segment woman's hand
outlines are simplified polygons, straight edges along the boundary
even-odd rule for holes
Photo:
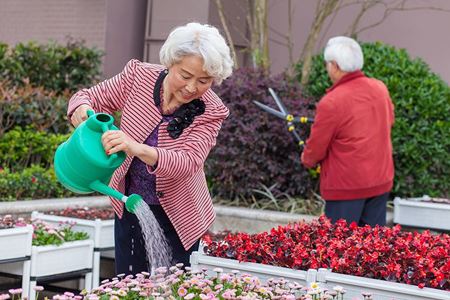
[[[92,107],[86,104],[82,104],[75,110],[71,117],[71,122],[74,127],[77,127],[88,118],[87,111],[89,110],[93,110]]]
[[[137,156],[138,151],[141,145],[137,142],[132,139],[128,136],[121,130],[107,130],[102,136],[102,143],[106,153],[108,155],[122,151],[126,152],[130,156]]]

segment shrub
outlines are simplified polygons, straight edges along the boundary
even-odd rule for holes
[[[447,197],[450,189],[450,131],[450,124],[448,116],[450,109],[450,87],[438,75],[434,74],[421,59],[411,59],[404,49],[398,50],[393,47],[378,42],[362,44],[365,60],[363,71],[368,76],[382,80],[387,85],[395,106],[396,121],[392,133],[395,167],[395,185],[392,193],[401,196],[419,196],[425,194],[432,196],[442,196]],[[331,84],[324,69],[322,55],[317,55],[314,59],[309,84],[305,87],[307,94],[319,98],[325,93],[325,89]],[[300,64],[296,69],[300,71]]]
[[[46,45],[41,45],[34,42],[22,43],[17,44],[14,48],[10,48],[5,44],[0,44],[0,58],[1,74],[3,79],[8,81],[15,86],[22,86],[28,82],[35,87],[41,86],[48,90],[54,91],[59,94],[66,90],[75,91],[83,87],[92,85],[94,81],[98,80],[101,73],[101,62],[102,52],[96,49],[86,47],[83,42],[77,41],[68,41],[66,45],[59,45],[55,43],[50,43]]]
[[[225,198],[232,199],[240,196],[245,197],[252,195],[252,189],[259,189],[261,185],[270,186],[277,184],[273,192],[283,192],[293,195],[304,195],[313,188],[313,180],[301,165],[300,160],[300,151],[287,130],[285,122],[263,111],[252,102],[254,99],[276,108],[275,102],[268,93],[268,86],[274,89],[293,115],[311,115],[311,102],[307,99],[302,98],[298,84],[291,82],[283,75],[272,77],[265,75],[261,70],[247,69],[239,69],[220,86],[215,88],[216,92],[230,110],[230,117],[224,122],[216,144],[206,164],[206,168],[213,194]],[[307,137],[307,129],[301,126],[301,138]]]
[[[12,171],[19,171],[34,164],[39,165],[44,168],[50,168],[53,164],[53,159],[57,146],[65,141],[69,138],[69,134],[48,134],[42,131],[35,131],[30,128],[24,129],[17,127],[7,132],[0,138],[0,167],[7,168]]]
[[[66,189],[60,184],[58,183],[53,169],[45,169],[36,165],[19,172],[11,172],[8,168],[0,169],[0,201],[11,201],[29,199],[55,198],[74,196],[73,193]]]
[[[11,129],[15,126],[19,126],[23,127],[30,126],[39,131],[46,131],[56,133],[65,133],[69,132],[71,128],[66,116],[68,93],[57,95],[53,92],[46,91],[41,88],[35,88],[28,84],[21,87],[12,87],[5,81],[0,84],[0,138],[4,132]]]

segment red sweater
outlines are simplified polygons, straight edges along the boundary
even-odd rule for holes
[[[319,162],[321,166],[320,183],[320,190],[322,197],[326,200],[347,200],[371,197],[390,191],[393,185],[394,169],[392,153],[391,128],[394,122],[394,108],[387,89],[381,81],[366,77],[360,70],[346,75],[332,86],[318,104],[314,123],[303,153],[303,164],[308,167],[312,167]]]

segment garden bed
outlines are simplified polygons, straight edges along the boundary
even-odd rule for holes
[[[32,239],[33,229],[31,225],[21,227],[15,227],[4,229],[0,229],[0,271],[3,265],[14,263],[21,269],[21,273],[26,275],[22,279],[22,289],[24,293],[29,294],[29,277],[31,265],[30,261],[32,250]]]
[[[96,287],[99,285],[100,273],[100,257],[103,253],[110,257],[114,249],[114,214],[112,210],[102,209],[66,209],[61,211],[45,214],[37,212],[32,212],[32,218],[37,218],[48,223],[57,224],[66,222],[69,223],[74,223],[72,230],[86,232],[94,242],[92,287]],[[79,217],[87,218],[86,220]],[[110,210],[112,213],[108,213]]]
[[[93,240],[85,240],[81,241],[66,242],[61,245],[32,246],[31,255],[31,267],[28,276],[19,263],[7,263],[0,265],[0,272],[5,274],[22,276],[24,281],[29,283],[28,294],[24,289],[23,296],[29,295],[29,300],[34,300],[34,289],[38,281],[43,281],[56,280],[74,277],[84,275],[85,281],[85,289],[90,290],[92,286],[92,270]]]
[[[429,288],[423,288],[421,289],[416,286],[373,279],[356,276],[346,275],[329,272],[327,269],[311,269],[304,271],[255,263],[242,262],[232,259],[221,258],[208,256],[199,252],[194,252],[191,256],[191,265],[194,270],[199,270],[206,269],[209,275],[214,274],[214,270],[220,268],[227,272],[237,270],[243,273],[247,273],[257,277],[264,282],[271,278],[283,278],[306,286],[310,286],[315,282],[322,288],[330,290],[337,286],[341,287],[346,291],[345,295],[347,299],[353,299],[361,296],[361,292],[372,294],[374,300],[421,300],[428,299],[436,300],[449,299],[450,292]]]
[[[425,196],[420,198],[416,198],[402,199],[398,197],[394,199],[394,223],[414,227],[434,229],[445,231],[450,231],[450,204],[448,199],[439,199],[439,201],[435,201],[431,198]]]
[[[238,270],[243,273],[248,273],[258,277],[261,280],[265,281],[270,278],[283,278],[290,281],[294,281],[304,285],[309,285],[316,281],[316,275],[317,271],[312,269],[307,271],[297,270],[255,263],[245,262],[240,262],[236,260],[209,256],[195,250],[191,255],[190,259],[191,267],[195,270],[201,270],[204,268],[208,270],[208,274],[210,275],[214,273],[213,269],[220,268],[226,272],[230,272],[234,270]]]
[[[431,234],[428,230],[422,233],[402,231],[399,225],[390,228],[377,226],[373,228],[369,226],[359,227],[354,223],[348,225],[343,219],[333,224],[326,217],[320,217],[319,220],[308,223],[296,223],[274,228],[269,232],[251,235],[244,233],[229,234],[225,237],[209,236],[204,236],[203,241],[205,254],[219,258],[234,259],[241,262],[255,263],[297,270],[322,269],[329,269],[336,273],[359,277],[389,283],[394,282],[411,285],[413,290],[427,287],[439,290],[450,291],[450,236],[446,234]]]

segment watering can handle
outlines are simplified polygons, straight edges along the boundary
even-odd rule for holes
[[[88,118],[95,114],[96,113],[92,110],[91,109],[87,110],[86,114],[87,112],[87,116]]]
[[[104,123],[101,125],[103,133],[109,130],[110,130],[110,129],[107,124]],[[114,160],[119,156],[115,153],[114,153],[110,155],[109,158],[110,160]]]

